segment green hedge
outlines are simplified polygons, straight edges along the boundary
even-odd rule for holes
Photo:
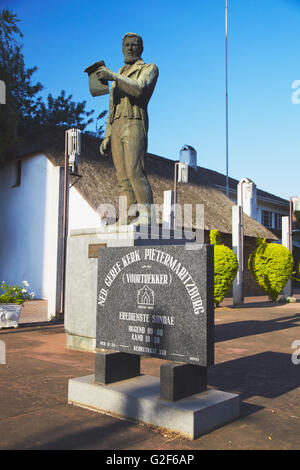
[[[292,274],[293,266],[293,259],[292,255],[288,249],[280,244],[274,243],[267,243],[265,239],[258,238],[257,241],[258,246],[250,256],[248,262],[248,266],[259,286],[265,290],[265,291],[273,301],[276,301]]]
[[[224,245],[220,244],[220,233],[216,230],[210,230],[210,241],[214,246],[214,300],[216,307],[221,303],[229,289],[237,273],[238,269],[238,262],[235,253],[229,248]]]

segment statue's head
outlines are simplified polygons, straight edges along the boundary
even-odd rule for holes
[[[124,62],[127,64],[132,64],[141,57],[141,55],[143,51],[143,42],[142,38],[138,35],[134,33],[126,33],[122,41],[123,46]]]

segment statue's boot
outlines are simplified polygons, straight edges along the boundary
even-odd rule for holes
[[[124,214],[121,213],[117,222],[113,224],[107,225],[106,228],[109,231],[116,231],[118,230],[120,226],[126,226],[130,224],[131,222],[131,221],[135,220],[135,217],[129,216],[128,215],[126,211]]]

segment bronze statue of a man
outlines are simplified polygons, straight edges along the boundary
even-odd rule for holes
[[[127,196],[127,210],[126,214],[120,214],[118,224],[129,224],[127,215],[129,208],[136,203],[139,213],[139,218],[132,223],[149,224],[151,216],[151,205],[153,201],[152,191],[145,172],[145,160],[147,149],[148,117],[147,106],[155,87],[158,76],[158,67],[154,64],[146,64],[141,58],[143,50],[143,42],[141,37],[134,33],[127,33],[123,39],[123,51],[125,64],[116,74],[104,66],[99,67],[97,74],[99,80],[107,80],[112,81],[110,96],[109,113],[106,125],[105,137],[100,147],[100,152],[107,157],[111,147],[111,150],[121,196]]]

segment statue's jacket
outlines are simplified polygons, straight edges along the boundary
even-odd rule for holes
[[[135,63],[129,66],[123,66],[115,76],[115,81],[112,82],[110,94],[109,115],[107,120],[105,137],[110,137],[112,125],[115,120],[121,117],[132,119],[138,119],[142,120],[144,130],[146,135],[148,130],[148,119],[147,106],[155,87],[158,76],[158,67],[154,64],[146,64],[142,59],[138,59]]]

